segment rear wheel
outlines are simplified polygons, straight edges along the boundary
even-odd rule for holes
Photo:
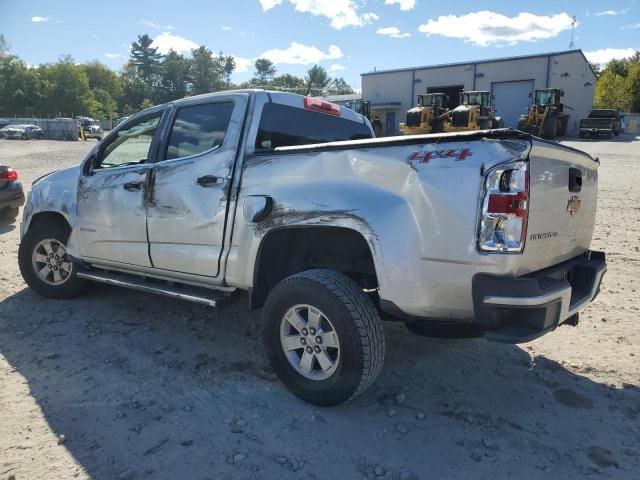
[[[373,382],[381,370],[385,351],[385,342],[380,317],[371,300],[355,282],[340,273],[328,270],[308,270],[289,277],[279,283],[270,293],[263,311],[263,340],[267,356],[276,374],[290,391],[307,402],[322,406],[331,406],[345,402],[364,392]]]
[[[83,293],[86,285],[85,281],[77,277],[77,267],[66,252],[66,243],[70,234],[68,226],[55,222],[44,222],[29,229],[21,241],[18,252],[19,267],[24,280],[37,293],[45,297],[59,299],[73,298]]]

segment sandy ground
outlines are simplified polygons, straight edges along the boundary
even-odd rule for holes
[[[249,312],[243,300],[221,310],[98,285],[85,297],[72,301],[43,300],[25,287],[17,268],[18,225],[0,225],[0,479],[237,479],[507,479],[640,478],[640,235],[639,140],[628,137],[610,141],[569,142],[601,158],[600,202],[593,248],[607,251],[609,267],[599,299],[583,313],[579,327],[563,327],[538,341],[519,346],[493,344],[483,340],[438,340],[413,336],[400,324],[386,324],[388,356],[377,384],[350,405],[328,409],[309,406],[289,394],[273,375],[261,351],[259,314]],[[18,169],[26,187],[43,173],[77,163],[94,142],[62,143],[43,141],[12,142],[0,140],[0,160]]]

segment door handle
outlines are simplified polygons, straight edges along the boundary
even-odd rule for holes
[[[199,177],[196,181],[197,184],[204,187],[212,185],[219,184],[223,183],[223,179],[219,177],[212,175],[204,175],[206,176]]]
[[[133,182],[128,182],[123,185],[123,188],[128,191],[142,190],[143,182],[141,181],[131,181]]]

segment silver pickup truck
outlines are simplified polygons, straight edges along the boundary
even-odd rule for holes
[[[381,319],[405,321],[412,331],[426,335],[483,336],[490,340],[515,343],[529,341],[565,323],[576,324],[578,312],[596,297],[606,266],[604,253],[589,251],[596,214],[598,162],[585,153],[509,129],[374,139],[369,121],[351,110],[320,100],[291,94],[254,90],[209,94],[154,107],[130,117],[93,148],[81,164],[34,181],[22,218],[19,263],[24,280],[38,293],[54,299],[78,296],[90,280],[217,306],[239,291],[246,291],[252,308],[262,308],[264,348],[278,376],[295,395],[318,405],[337,405],[363,392],[375,379],[384,363],[385,343]]]

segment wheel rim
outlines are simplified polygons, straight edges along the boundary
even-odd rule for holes
[[[281,321],[280,334],[281,345],[284,353],[291,366],[300,374],[306,378],[319,381],[328,379],[334,374],[339,363],[341,350],[337,333],[333,325],[327,317],[318,308],[308,305],[297,305],[292,307],[286,312]]]
[[[34,269],[40,280],[48,284],[57,286],[65,283],[70,277],[72,272],[73,266],[72,262],[68,261],[66,251],[65,245],[54,239],[46,239],[39,242],[33,250],[32,257],[32,264]]]

